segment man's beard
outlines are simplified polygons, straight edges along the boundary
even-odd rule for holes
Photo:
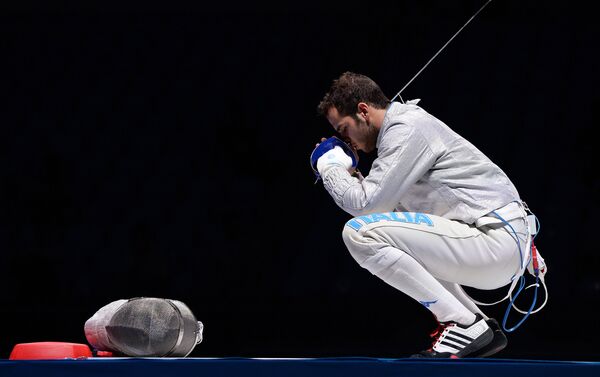
[[[366,121],[361,121],[362,125],[365,129],[364,147],[364,151],[365,153],[369,153],[376,149],[377,133],[377,129],[371,124]]]

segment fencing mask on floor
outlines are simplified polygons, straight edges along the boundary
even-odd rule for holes
[[[134,357],[184,357],[190,354],[196,345],[202,341],[203,324],[195,318],[192,312],[183,302],[169,299],[145,297],[123,299],[112,302],[98,310],[84,325],[85,336],[90,344],[98,351],[107,351]]]

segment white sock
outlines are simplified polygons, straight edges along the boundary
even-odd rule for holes
[[[481,310],[467,295],[459,284],[455,283],[448,282],[438,279],[442,286],[443,286],[459,300],[467,309],[473,313],[477,313],[481,314],[484,319],[489,319],[489,317],[484,313]]]
[[[425,306],[435,315],[438,321],[442,322],[453,321],[465,325],[471,325],[475,320],[475,315],[468,309],[421,265],[414,258],[402,251],[390,246],[379,248],[376,254],[367,258],[361,265],[388,284],[401,291]]]

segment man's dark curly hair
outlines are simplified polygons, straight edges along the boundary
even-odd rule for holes
[[[376,108],[384,109],[390,102],[377,84],[373,80],[366,76],[351,72],[344,72],[338,79],[334,80],[331,87],[317,107],[317,111],[319,115],[327,116],[328,111],[331,107],[335,107],[341,116],[356,116],[358,102],[364,102]]]

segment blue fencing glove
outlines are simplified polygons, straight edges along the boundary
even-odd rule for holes
[[[310,158],[313,171],[318,181],[324,173],[326,171],[330,168],[335,166],[339,166],[349,170],[357,167],[358,161],[358,157],[356,153],[353,149],[340,139],[334,136],[320,143],[312,152]]]

